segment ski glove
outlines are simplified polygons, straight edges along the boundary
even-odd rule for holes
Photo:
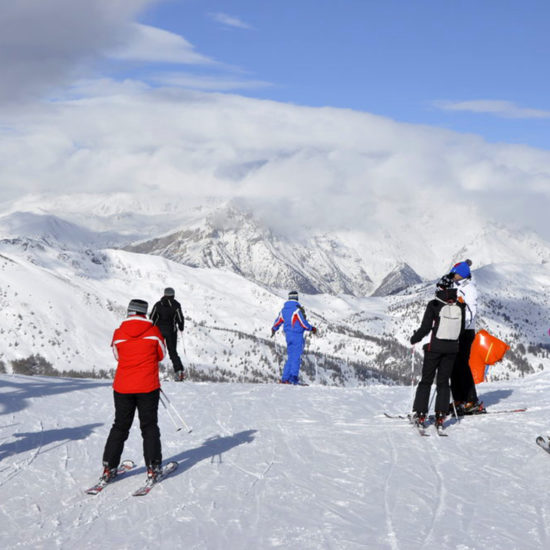
[[[276,332],[274,329],[271,329],[271,337],[275,337],[274,336]]]
[[[317,328],[315,327],[314,326],[311,330],[312,333],[315,334],[317,333]]]

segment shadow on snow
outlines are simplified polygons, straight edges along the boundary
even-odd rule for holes
[[[51,378],[41,379],[40,377],[17,375],[6,375],[0,377],[1,384],[0,399],[0,415],[19,412],[28,406],[28,400],[32,398],[38,398],[65,393],[104,386],[108,386],[112,385],[112,381],[92,381],[85,379],[57,378]],[[18,378],[23,381],[17,382]]]
[[[494,390],[480,395],[478,394],[479,399],[483,402],[486,407],[492,406],[506,399],[512,395],[513,391],[511,390]]]
[[[46,430],[34,432],[24,432],[11,434],[18,440],[0,445],[0,460],[18,454],[36,449],[40,450],[47,445],[55,442],[59,442],[59,444],[44,451],[49,451],[69,441],[73,441],[87,438],[93,431],[97,427],[103,425],[100,423],[95,423],[77,427]]]
[[[222,463],[222,454],[240,445],[247,443],[251,443],[257,430],[247,430],[228,436],[214,436],[205,440],[200,447],[188,450],[168,458],[163,459],[164,464],[171,461],[178,462],[178,468],[171,477],[179,475],[189,470],[198,463],[207,459],[211,459],[211,462]],[[131,472],[131,475],[137,475],[144,472],[146,468],[142,467],[136,470]]]

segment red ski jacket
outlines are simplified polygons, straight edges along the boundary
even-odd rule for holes
[[[126,319],[114,332],[111,345],[118,364],[113,385],[115,391],[121,393],[147,393],[160,388],[158,372],[158,364],[163,358],[165,354],[165,344],[162,335],[157,327],[145,316],[135,315]]]

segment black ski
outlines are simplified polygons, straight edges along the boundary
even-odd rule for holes
[[[544,450],[549,453],[550,453],[550,438],[542,436],[538,436],[536,439],[536,443]]]
[[[161,472],[155,480],[147,480],[145,484],[133,493],[131,494],[134,496],[145,496],[151,491],[153,487],[159,483],[165,478],[176,470],[178,466],[178,462],[169,462],[163,467]]]
[[[116,477],[110,481],[106,481],[102,479],[96,484],[85,491],[88,494],[92,495],[96,495],[102,491],[106,486],[111,484],[119,478],[125,473],[135,467],[135,463],[131,460],[124,460],[118,467]]]

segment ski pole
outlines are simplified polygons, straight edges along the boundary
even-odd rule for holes
[[[181,331],[180,332],[181,345],[182,347],[183,353],[186,359],[187,359],[186,349],[185,346],[183,336],[183,330]]]
[[[454,411],[455,417],[456,418],[458,423],[462,422],[461,421],[461,420],[457,412],[457,411],[454,400],[453,398],[452,405]]]
[[[415,349],[413,343],[412,347],[411,364],[411,411],[414,404],[414,367],[415,357],[414,353]]]
[[[165,408],[167,412],[169,417],[175,426],[177,431],[179,431],[183,428],[177,424],[175,420],[167,406],[162,397],[162,395],[159,395],[159,399],[162,404]]]
[[[178,419],[179,419],[183,426],[187,431],[189,434],[192,430],[193,429],[189,427],[175,408],[170,400],[161,387],[160,391],[168,403],[168,404],[172,409]]]
[[[430,400],[428,408],[428,413],[431,408],[433,401],[437,391],[437,388],[432,394]]]

